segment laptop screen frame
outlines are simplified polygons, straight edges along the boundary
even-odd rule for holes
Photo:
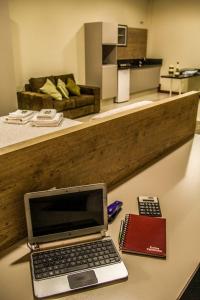
[[[98,183],[96,184],[84,185],[80,186],[66,187],[68,188],[53,189],[42,191],[26,193],[24,196],[24,200],[26,220],[27,225],[28,237],[28,242],[31,244],[36,243],[40,243],[51,242],[59,240],[63,240],[76,237],[81,236],[98,233],[102,231],[106,231],[108,228],[107,204],[107,192],[105,183]],[[36,198],[36,202],[38,198],[49,196],[60,195],[75,193],[79,193],[82,191],[87,191],[98,190],[100,189],[102,190],[103,200],[102,198],[103,206],[103,224],[101,225],[80,229],[76,230],[66,231],[59,233],[47,234],[49,235],[35,236],[33,234],[33,230],[31,217],[30,204],[30,199]]]

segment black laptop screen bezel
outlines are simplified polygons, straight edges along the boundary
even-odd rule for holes
[[[43,191],[28,193],[25,194],[24,197],[25,210],[27,226],[28,236],[28,241],[30,244],[37,243],[53,242],[54,241],[67,239],[90,234],[99,233],[103,231],[107,230],[108,226],[107,209],[107,200],[106,185],[103,183],[94,184],[81,186],[70,187],[68,188],[55,189]],[[47,198],[47,196],[61,195],[73,193],[79,193],[83,191],[89,191],[98,190],[102,190],[102,194],[103,198],[102,200],[103,204],[103,224],[91,227],[75,230],[65,231],[51,234],[34,236],[31,215],[30,205],[30,201],[36,200],[42,197]]]

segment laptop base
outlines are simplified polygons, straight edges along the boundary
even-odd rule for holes
[[[113,284],[115,280],[125,279],[128,277],[128,273],[126,268],[123,262],[103,267],[80,272],[70,274],[56,277],[40,281],[33,280],[34,293],[37,298],[42,298],[55,295],[62,293],[70,292],[83,288],[95,286],[102,284],[112,282]],[[94,272],[97,279],[97,282],[90,283],[83,286],[79,286],[72,288],[70,286],[70,281],[69,277],[70,277],[76,274],[82,275],[83,273],[83,277],[85,272],[90,272],[90,270]]]

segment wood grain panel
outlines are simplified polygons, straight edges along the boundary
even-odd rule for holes
[[[128,29],[127,47],[122,47],[118,46],[117,49],[117,59],[129,59],[142,58],[146,57],[147,43],[147,29],[129,28]]]
[[[106,182],[110,190],[114,185],[152,161],[188,139],[194,134],[198,101],[198,93],[191,92],[183,95],[158,101],[147,107],[121,113],[102,119],[91,121],[71,129],[48,135],[44,138],[27,143],[15,145],[12,150],[9,146],[8,151],[4,150],[0,156],[0,164],[1,168],[0,177],[0,249],[4,249],[27,235],[26,231],[23,201],[23,195],[27,192],[48,189],[52,187],[62,187],[100,182]]]

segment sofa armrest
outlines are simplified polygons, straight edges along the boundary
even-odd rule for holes
[[[98,87],[82,85],[78,85],[80,88],[80,93],[83,94],[94,95],[95,105],[94,103],[95,109],[94,107],[94,112],[97,113],[100,111],[100,88]]]
[[[38,111],[44,108],[53,108],[53,98],[50,96],[45,94],[32,92],[19,92],[17,93],[18,107],[20,109],[25,109],[34,110]]]
[[[30,84],[25,84],[25,91],[32,91],[31,88]]]
[[[88,94],[92,95],[91,94],[93,95],[98,94],[100,95],[100,88],[98,87],[83,85],[77,85],[81,88],[80,89],[81,94]]]

